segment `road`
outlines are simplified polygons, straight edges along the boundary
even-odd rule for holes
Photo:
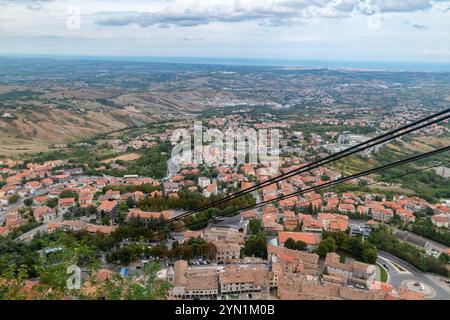
[[[179,164],[171,158],[167,160],[167,174],[166,177],[162,180],[166,181],[169,180],[172,176],[176,175],[180,168]]]
[[[37,232],[42,232],[47,230],[48,224],[44,224],[27,232],[23,234],[16,239],[18,241],[28,241],[32,239]]]
[[[381,265],[386,265],[390,278],[390,283],[397,288],[401,286],[402,282],[410,280],[417,282],[420,282],[430,287],[434,290],[434,295],[429,299],[436,300],[450,300],[450,286],[439,279],[441,278],[430,274],[424,273],[407,262],[391,254],[382,251],[378,251],[378,258],[377,262]],[[404,271],[396,269],[396,266],[391,263],[391,261],[401,267]]]

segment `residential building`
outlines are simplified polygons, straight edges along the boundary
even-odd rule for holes
[[[56,217],[55,211],[46,206],[40,206],[38,207],[33,207],[33,213],[36,221],[42,221],[45,223],[47,223],[55,219]]]
[[[74,206],[75,206],[75,198],[62,198],[58,199],[58,207],[61,208],[68,208]]]
[[[371,265],[356,261],[352,261],[351,263],[341,263],[339,255],[333,252],[328,252],[325,261],[325,267],[328,273],[333,275],[337,274],[338,275],[344,275],[349,278],[368,279],[375,271],[375,267]]]
[[[438,215],[433,215],[431,218],[431,220],[432,224],[439,228],[449,228],[449,222],[450,220],[449,215],[444,214],[440,214]]]
[[[217,249],[216,254],[216,261],[230,262],[234,262],[239,261],[240,257],[240,253],[241,247],[239,244],[222,241],[215,241],[213,243]]]
[[[348,216],[340,214],[320,213],[318,215],[318,219],[322,224],[324,230],[329,231],[340,231],[344,232],[347,230],[348,226]]]
[[[220,291],[221,295],[240,294],[244,293],[249,294],[263,291],[264,290],[268,290],[270,285],[268,270],[264,267],[260,267],[249,265],[245,266],[233,265],[229,265],[219,272],[219,277]]]
[[[204,299],[213,300],[217,299],[219,292],[219,288],[217,272],[215,269],[207,268],[188,268],[187,261],[181,260],[177,260],[173,268],[173,276],[168,272],[168,279],[173,279],[173,286],[170,290],[168,295],[169,299]]]
[[[115,220],[116,215],[118,207],[118,202],[114,200],[110,201],[111,200],[104,200],[97,208],[97,214],[99,219],[103,219],[105,217],[109,217],[111,223],[113,223]]]
[[[305,232],[293,232],[282,231],[278,232],[278,240],[280,245],[283,247],[287,239],[291,238],[295,241],[301,241],[305,243],[308,249],[308,250],[312,250],[317,247],[321,240],[322,239],[321,234],[317,233]]]
[[[169,210],[167,210],[159,212],[146,212],[139,209],[131,209],[128,214],[127,216],[127,220],[129,220],[133,218],[139,218],[143,220],[144,222],[148,222],[153,219],[161,219],[168,220],[172,218],[174,213],[173,211]]]
[[[211,184],[211,180],[209,178],[205,177],[199,177],[198,180],[198,184],[201,188],[205,188],[209,185]]]
[[[218,191],[217,185],[216,183],[212,183],[210,184],[204,188],[203,192],[203,196],[207,198],[213,195],[217,195]]]

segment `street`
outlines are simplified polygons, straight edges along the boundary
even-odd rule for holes
[[[378,251],[378,258],[377,262],[381,265],[386,265],[389,275],[391,284],[398,288],[403,284],[401,283],[408,281],[420,282],[430,287],[434,292],[430,299],[435,300],[450,300],[450,286],[434,275],[425,273],[419,270],[407,262],[391,254],[382,251]],[[400,270],[396,265],[400,266],[404,270]]]

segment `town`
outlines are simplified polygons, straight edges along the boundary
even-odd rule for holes
[[[303,120],[317,128],[312,132],[300,122],[285,119],[284,113],[266,113],[263,118],[256,119],[247,105],[238,104],[238,110],[232,109],[222,116],[210,116],[203,119],[210,127],[218,129],[279,129],[281,134],[278,165],[264,159],[235,166],[227,164],[209,165],[195,162],[173,165],[168,152],[175,143],[170,138],[175,129],[183,128],[192,133],[194,124],[166,123],[157,130],[123,132],[98,142],[56,146],[66,152],[53,155],[24,159],[0,159],[0,235],[3,239],[40,247],[39,243],[52,243],[58,247],[42,247],[46,257],[64,252],[64,242],[88,237],[99,265],[96,270],[83,269],[84,282],[77,295],[99,298],[98,288],[110,281],[120,282],[117,277],[133,279],[141,276],[153,265],[158,265],[157,278],[168,285],[164,299],[212,299],[231,300],[273,299],[404,300],[443,299],[449,296],[449,241],[450,199],[448,187],[449,169],[442,164],[426,171],[420,179],[428,179],[445,191],[440,195],[432,190],[417,189],[406,180],[383,181],[384,176],[367,176],[316,192],[308,192],[250,210],[240,209],[339,179],[369,164],[381,163],[384,157],[390,157],[398,144],[405,147],[448,140],[450,130],[448,120],[423,129],[413,135],[367,150],[352,158],[302,173],[194,215],[183,216],[187,212],[290,171],[301,168],[311,162],[365,141],[377,134],[426,116],[426,110],[405,111],[379,115],[363,111],[356,115],[350,110],[333,110],[332,116],[326,113]],[[33,297],[33,288],[42,285],[34,267],[24,259],[5,255],[0,267],[21,262],[29,275],[22,289],[27,297]],[[69,155],[80,150],[88,155],[107,151],[111,158],[94,161],[74,158]],[[143,168],[150,165],[155,156],[165,164],[165,172],[151,170],[152,176],[141,175]],[[256,149],[268,146],[261,142]]]

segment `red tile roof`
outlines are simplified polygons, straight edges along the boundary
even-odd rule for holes
[[[168,220],[166,219],[171,219],[173,216],[173,211],[169,211],[155,212],[145,212],[141,210],[137,209],[131,209],[128,214],[128,218],[139,217],[137,218],[148,219],[152,219],[150,218],[157,219],[162,218]]]
[[[301,241],[307,244],[308,245],[314,245],[318,244],[321,240],[321,235],[316,233],[298,232],[293,232],[282,231],[278,232],[278,238],[280,243],[285,243],[287,239],[291,238],[296,241]]]
[[[105,200],[107,201],[103,201],[97,209],[99,211],[109,212],[113,211],[113,210],[117,205],[117,201],[113,201]]]

